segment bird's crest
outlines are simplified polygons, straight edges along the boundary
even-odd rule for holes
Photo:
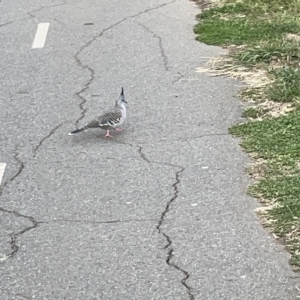
[[[115,106],[118,107],[116,106],[120,106],[124,103],[128,103],[127,102],[125,99],[124,92],[124,88],[122,87],[120,95],[116,101]]]

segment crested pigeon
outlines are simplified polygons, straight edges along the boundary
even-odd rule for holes
[[[76,129],[68,133],[68,135],[73,135],[86,129],[91,128],[100,128],[106,130],[106,134],[105,137],[113,137],[109,134],[110,130],[114,129],[117,131],[121,131],[121,129],[117,127],[120,126],[125,121],[126,117],[126,108],[125,103],[127,103],[126,99],[125,101],[123,86],[121,92],[121,93],[115,103],[115,107],[111,109],[106,111],[101,115],[96,117],[90,122],[84,126],[78,129]]]

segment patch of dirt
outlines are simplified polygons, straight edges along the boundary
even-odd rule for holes
[[[264,159],[260,158],[258,158],[255,163],[251,164],[248,168],[247,166],[247,173],[249,174],[250,178],[254,180],[254,181],[258,181],[262,179],[267,169],[266,162],[268,162]]]
[[[251,87],[259,88],[269,84],[272,82],[267,75],[267,71],[259,69],[255,70],[251,70],[246,67],[234,65],[233,61],[230,57],[226,56],[222,56],[220,57],[212,57],[207,63],[207,68],[200,67],[196,69],[196,72],[208,73],[212,76],[228,76],[232,78],[240,80],[244,82]],[[230,49],[230,45],[228,48]]]
[[[286,35],[285,39],[289,41],[295,41],[300,42],[300,35],[296,34],[292,34],[290,33]]]
[[[208,0],[210,1],[206,0],[190,0],[190,1],[195,3],[199,8],[201,10],[207,9],[215,5],[218,5],[222,3],[222,0]]]
[[[262,103],[260,103],[256,106],[261,107],[263,111],[265,111],[267,112],[263,115],[269,117],[276,118],[280,116],[285,115],[289,112],[293,111],[296,108],[290,103],[286,103],[270,101],[269,100]],[[257,120],[263,119],[261,118],[257,118]]]
[[[235,65],[231,57],[226,55],[224,56],[213,57],[206,63],[206,67],[202,67],[196,68],[196,72],[207,73],[211,76],[227,76],[239,80],[243,82],[247,85],[247,89],[255,88],[258,95],[262,88],[272,83],[272,81],[268,75],[267,70],[259,69],[251,70],[246,67]],[[265,113],[260,117],[254,119],[258,121],[262,120],[266,117],[273,117],[275,118],[286,114],[294,110],[296,108],[290,103],[286,103],[276,102],[268,100],[263,102],[258,103],[249,96],[244,95],[243,99],[248,102],[257,103],[254,107],[260,108]],[[232,46],[234,50],[237,47]],[[244,46],[239,46],[240,49]],[[230,46],[227,48],[231,49]]]

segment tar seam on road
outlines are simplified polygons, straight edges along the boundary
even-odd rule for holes
[[[45,43],[49,27],[50,23],[39,23],[37,29],[35,37],[32,45],[32,49],[43,48]]]

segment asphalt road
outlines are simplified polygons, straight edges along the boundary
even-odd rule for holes
[[[196,68],[204,66],[208,58],[221,52],[220,48],[206,46],[195,41],[192,30],[198,10],[194,4],[185,0],[164,1],[160,0],[141,1],[93,0],[54,1],[30,0],[1,0],[0,5],[1,73],[0,108],[0,163],[7,163],[2,182],[0,221],[0,299],[114,299],[118,300],[179,299],[295,299],[299,279],[288,264],[288,254],[260,225],[254,211],[258,204],[244,193],[249,182],[244,172],[245,165],[249,162],[238,146],[238,141],[228,134],[227,128],[240,120],[241,105],[235,97],[240,84],[230,79],[211,77],[207,74],[195,72]],[[78,125],[82,125],[103,110],[112,106],[123,85],[128,103],[129,116],[124,131],[109,139],[103,138],[104,130],[90,130],[71,137],[66,134]],[[32,47],[39,23],[50,23],[44,44],[39,48]]]

